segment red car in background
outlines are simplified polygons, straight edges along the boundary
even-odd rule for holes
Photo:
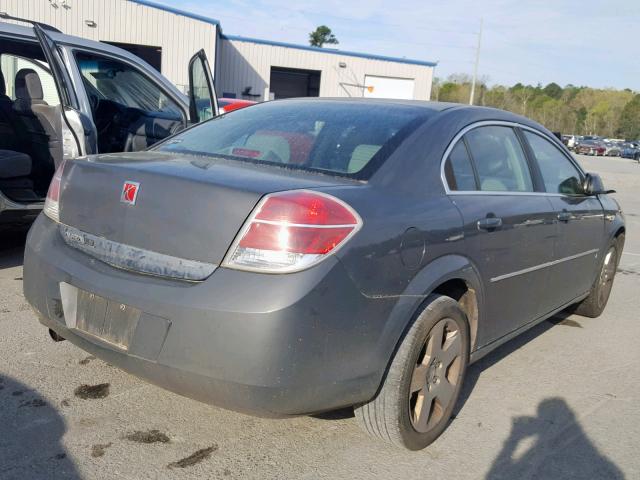
[[[600,156],[604,156],[606,151],[606,147],[603,143],[593,140],[583,140],[579,141],[575,148],[575,152],[579,154],[591,155]]]
[[[219,98],[218,101],[219,110],[220,114],[227,113],[231,111],[241,109],[257,103],[253,101],[233,98]]]

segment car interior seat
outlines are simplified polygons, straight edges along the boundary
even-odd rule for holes
[[[353,151],[348,166],[348,173],[354,173],[358,172],[363,169],[381,148],[383,146],[379,145],[362,144],[357,146]]]
[[[62,132],[60,107],[48,105],[44,98],[42,85],[39,75],[34,70],[26,68],[18,71],[15,78],[16,100],[13,105],[13,109],[17,116],[19,123],[18,127],[29,145],[21,145],[20,151],[26,152],[31,156],[33,164],[33,176],[36,187],[47,188],[56,166],[62,159],[62,145],[61,136]]]
[[[13,109],[13,101],[6,93],[6,83],[3,75],[0,70],[0,191],[9,198],[16,201],[34,201],[38,199],[33,190],[33,184],[29,177],[32,169],[32,161],[28,154],[17,151],[20,147],[20,133],[16,128],[18,124],[17,117]]]
[[[32,165],[31,158],[26,153],[0,149],[0,190],[3,195],[14,201],[27,203],[41,200],[41,196],[34,191],[33,183],[29,176],[32,170]]]
[[[0,69],[0,149],[15,150],[17,146],[17,132],[15,131],[16,119],[15,114],[13,111],[13,101],[6,94],[6,83],[2,72]]]
[[[493,137],[485,136],[482,140],[473,143],[472,153],[475,160],[481,185],[480,186],[482,191],[504,191],[508,190],[507,181],[509,180],[504,176],[509,170],[505,149],[501,143]]]
[[[290,160],[291,152],[289,142],[280,136],[258,132],[249,137],[245,144],[245,148],[253,149],[261,152],[260,158],[271,161],[288,164]]]

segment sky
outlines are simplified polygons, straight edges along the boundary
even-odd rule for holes
[[[155,0],[162,3],[220,20],[224,33],[308,45],[308,34],[319,25],[329,25],[340,42],[339,49],[438,62],[435,75],[443,79],[452,74],[472,74],[481,20],[483,25],[478,74],[490,84],[512,85],[518,82],[535,85],[555,82],[563,86],[569,84],[599,88],[628,88],[640,92],[640,0],[552,0],[480,0],[476,1],[390,0],[349,1],[345,0]]]

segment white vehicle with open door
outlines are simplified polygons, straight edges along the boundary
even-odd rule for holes
[[[217,116],[218,109],[211,71],[204,50],[197,52],[189,63],[189,95],[185,96],[166,78],[140,58],[122,49],[103,43],[66,35],[48,26],[0,13],[0,19],[15,20],[32,24],[28,26],[0,22],[0,229],[30,223],[42,210],[48,187],[57,166],[64,160],[97,153],[131,152],[145,149],[190,125]]]

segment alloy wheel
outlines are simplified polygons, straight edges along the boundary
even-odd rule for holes
[[[612,287],[616,269],[616,253],[615,248],[611,247],[607,252],[604,259],[599,281],[598,301],[599,305],[604,305],[608,298]]]
[[[459,381],[462,364],[462,351],[463,347],[462,336],[459,325],[452,319],[446,318],[436,323],[430,331],[422,348],[413,371],[409,395],[409,411],[412,425],[417,432],[426,433],[440,423],[444,416],[445,412],[455,398],[456,387]]]

